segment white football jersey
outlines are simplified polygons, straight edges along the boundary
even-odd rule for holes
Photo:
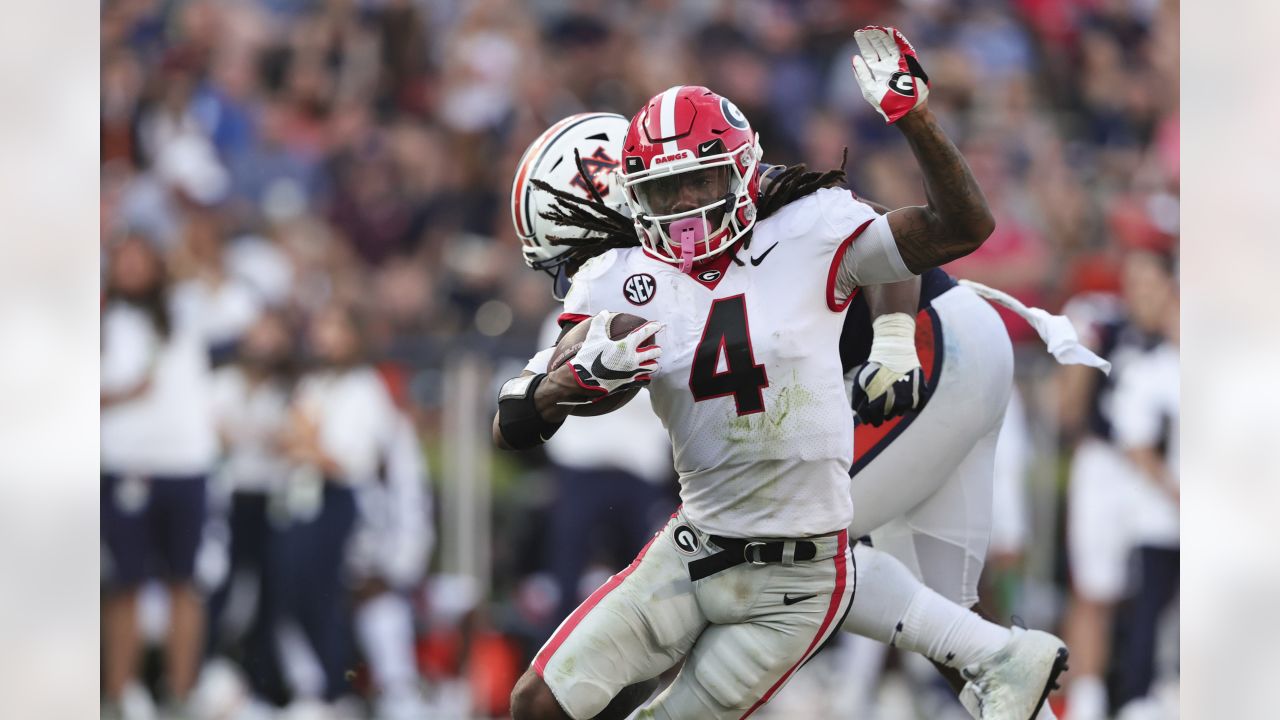
[[[853,511],[847,475],[852,459],[852,418],[845,390],[838,346],[847,299],[837,298],[835,264],[859,233],[878,216],[846,190],[826,189],[796,201],[756,225],[749,251],[738,249],[739,266],[726,254],[685,274],[637,248],[610,251],[586,263],[575,276],[565,303],[565,321],[579,321],[604,310],[635,314],[667,325],[656,337],[664,352],[649,388],[653,407],[670,434],[684,509],[690,520],[707,532],[736,537],[792,537],[836,532],[850,525]]]

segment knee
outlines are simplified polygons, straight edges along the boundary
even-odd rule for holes
[[[517,682],[511,696],[511,712],[512,720],[556,720],[566,719],[570,718],[563,710],[545,682],[533,669],[529,668]]]

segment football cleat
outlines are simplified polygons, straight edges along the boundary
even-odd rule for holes
[[[1035,720],[1049,693],[1058,687],[1057,678],[1067,669],[1068,651],[1063,641],[1055,636],[1045,632],[1014,627],[1012,640],[1003,648],[985,660],[965,667],[960,672],[966,683],[960,694],[961,704],[978,720]]]

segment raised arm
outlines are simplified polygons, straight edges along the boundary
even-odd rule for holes
[[[924,176],[927,205],[899,208],[889,213],[887,218],[899,252],[907,268],[916,274],[964,256],[978,248],[994,230],[995,222],[984,195],[963,157],[945,133],[927,106],[928,78],[918,61],[913,47],[896,29],[870,25],[854,34],[862,55],[852,59],[854,73],[865,98],[891,124],[895,124],[906,138]]]

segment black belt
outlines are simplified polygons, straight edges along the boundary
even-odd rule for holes
[[[786,543],[795,543],[794,561],[811,561],[817,554],[817,545],[811,541],[799,540],[762,541],[732,538],[710,535],[709,540],[717,546],[721,548],[720,552],[689,562],[688,567],[691,580],[696,581],[736,566],[747,563],[758,565],[782,562]]]

